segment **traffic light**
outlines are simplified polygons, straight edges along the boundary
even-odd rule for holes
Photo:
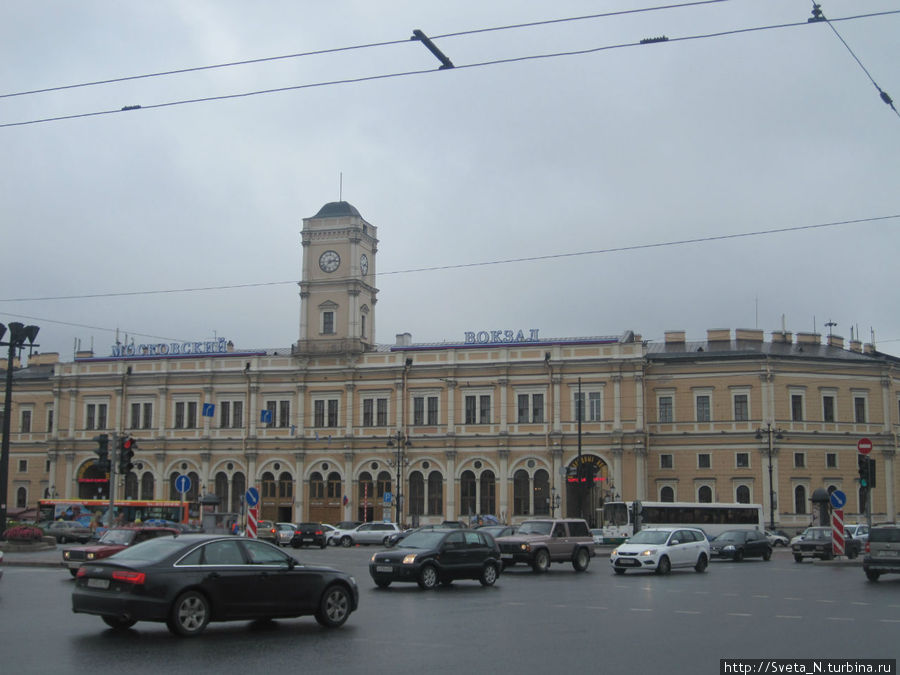
[[[98,443],[98,447],[94,450],[98,457],[96,461],[96,466],[101,472],[106,473],[110,471],[111,465],[109,457],[109,438],[107,434],[102,434],[95,437],[93,440]]]
[[[120,474],[124,475],[130,472],[134,466],[131,460],[134,456],[137,447],[137,443],[131,436],[122,438],[120,445],[118,469]]]
[[[871,489],[877,487],[876,482],[876,461],[873,457],[868,457],[868,485]]]
[[[862,454],[858,454],[858,470],[861,487],[869,487],[870,473],[869,469],[870,467],[870,461],[867,455]]]

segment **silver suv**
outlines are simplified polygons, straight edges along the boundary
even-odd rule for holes
[[[391,536],[400,533],[400,529],[396,523],[372,522],[365,523],[352,530],[342,531],[338,534],[333,535],[333,537],[339,537],[338,543],[346,547],[356,544],[380,544],[385,546],[389,546]]]
[[[868,533],[868,541],[865,548],[865,556],[863,562],[863,568],[868,579],[873,582],[877,581],[882,573],[900,573],[900,528],[896,525],[873,526]]]

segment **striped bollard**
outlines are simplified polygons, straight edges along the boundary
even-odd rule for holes
[[[247,537],[255,539],[257,538],[257,521],[258,507],[255,506],[248,509],[247,533],[246,532]]]
[[[832,545],[834,555],[845,555],[845,538],[844,534],[843,509],[833,509],[832,514]]]

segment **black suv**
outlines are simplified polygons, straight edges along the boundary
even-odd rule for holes
[[[900,528],[896,525],[881,525],[873,527],[869,530],[868,540],[863,561],[863,568],[868,579],[873,582],[877,581],[882,573],[900,573]]]
[[[304,522],[297,525],[295,529],[294,535],[290,543],[293,548],[298,548],[309,545],[317,546],[324,549],[326,546],[326,538],[324,529],[320,523],[316,522]]]

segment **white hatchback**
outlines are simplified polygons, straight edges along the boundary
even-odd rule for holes
[[[705,572],[709,561],[709,541],[701,530],[694,528],[677,528],[661,527],[641,530],[611,552],[610,562],[616,574],[623,574],[628,570],[652,570],[659,574],[667,574],[672,568],[692,567],[698,572]]]

